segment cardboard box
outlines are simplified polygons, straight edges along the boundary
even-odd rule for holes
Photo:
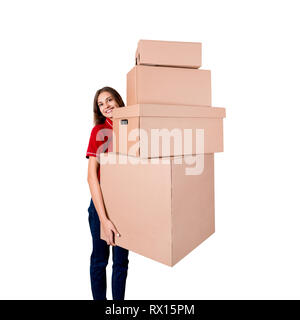
[[[202,63],[202,44],[198,42],[183,42],[169,41],[147,40],[139,40],[136,52],[136,64],[139,65],[167,66],[179,67],[192,68],[200,68]]]
[[[169,266],[173,266],[212,234],[215,230],[214,205],[214,154],[204,154],[195,156],[162,158],[147,160],[110,153],[102,154],[100,158],[101,168],[101,187],[108,217],[115,225],[122,237],[114,237],[117,245]],[[103,230],[101,228],[101,239],[106,240]],[[116,159],[115,165],[106,161]],[[196,164],[185,164],[194,159]],[[130,163],[137,160],[138,164]],[[182,164],[175,163],[182,160]],[[128,161],[126,164],[119,163]]]
[[[219,152],[223,152],[223,119],[225,116],[225,109],[205,106],[185,106],[150,104],[137,104],[137,105],[114,109],[113,114],[114,129],[115,140],[113,144],[113,151],[117,153],[129,155],[144,158],[149,158],[188,155]]]
[[[141,103],[150,104],[164,104],[187,105],[198,105],[211,106],[211,74],[210,70],[194,69],[167,67],[161,67],[137,65],[127,73],[127,106]]]

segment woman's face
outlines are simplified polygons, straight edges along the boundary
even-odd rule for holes
[[[108,92],[102,92],[98,97],[97,101],[98,105],[99,108],[101,112],[105,117],[112,118],[112,111],[114,108],[118,108],[119,106],[117,102],[112,94]]]

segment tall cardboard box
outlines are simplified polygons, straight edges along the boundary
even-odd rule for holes
[[[122,154],[126,154],[143,158],[149,158],[188,155],[206,153],[223,152],[223,119],[225,116],[225,109],[205,106],[187,106],[152,104],[138,104],[136,105],[119,108],[113,110],[114,124],[113,128],[115,137],[114,146],[114,152]]]
[[[139,40],[136,52],[136,64],[146,65],[161,66],[183,67],[188,68],[200,68],[202,63],[202,44],[199,42],[185,42],[169,41],[147,40]]]
[[[117,245],[169,266],[173,266],[212,234],[215,230],[214,207],[214,154],[204,154],[195,156],[179,157],[173,157],[143,160],[139,158],[120,155],[113,153],[101,154],[100,162],[101,166],[101,186],[104,202],[109,219],[113,222],[121,235],[114,240]],[[101,239],[106,240],[103,230],[101,228]]]
[[[164,104],[187,105],[196,105],[211,106],[211,74],[210,70],[169,67],[146,66],[142,65],[135,65],[127,74],[127,106],[138,104]]]

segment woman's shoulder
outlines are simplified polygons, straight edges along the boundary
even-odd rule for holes
[[[109,129],[105,123],[101,124],[98,124],[93,127],[91,131],[90,138],[91,139],[96,140],[97,136],[99,139],[99,136],[106,136],[110,134],[106,131]],[[101,138],[100,140],[102,140]]]
[[[95,124],[91,131],[91,134],[95,134],[96,133],[100,130],[104,128],[105,128],[105,124],[97,124],[96,126]]]

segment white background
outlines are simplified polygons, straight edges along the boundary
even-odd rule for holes
[[[126,294],[126,299],[300,299],[299,137],[299,23],[298,1],[110,1],[73,1],[1,1],[0,7],[1,57],[0,61],[1,109],[0,123],[1,153],[0,180],[1,186],[0,217],[0,299],[91,299],[89,264],[92,243],[88,223],[88,208],[90,197],[87,181],[87,162],[85,154],[92,126],[92,103],[95,91],[104,85],[114,86],[126,100],[126,74],[134,65],[134,57],[138,39],[145,39],[203,42],[203,68],[212,70],[212,91],[213,105],[226,108],[227,116],[224,122],[225,153],[215,154],[216,233],[176,265],[171,268],[131,252]],[[108,298],[111,299],[111,263],[108,267]]]

